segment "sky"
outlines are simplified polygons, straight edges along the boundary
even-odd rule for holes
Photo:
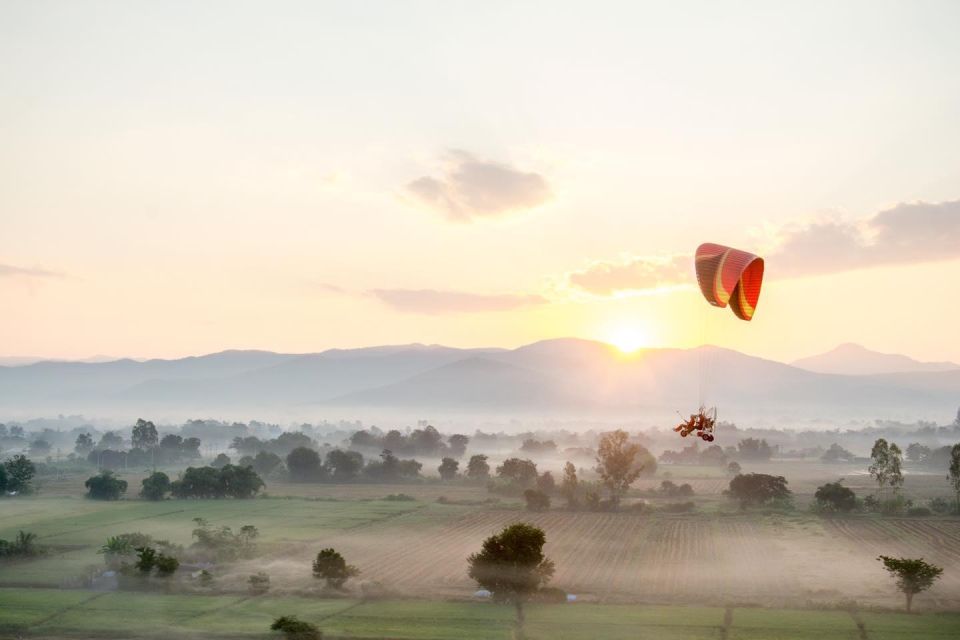
[[[625,348],[717,344],[781,361],[807,356],[849,341],[926,360],[960,359],[960,39],[960,4],[953,2],[275,2],[6,1],[0,8],[0,356],[79,358],[92,356],[177,357],[242,347],[290,352],[409,342],[511,347],[547,338],[574,336],[615,342]],[[749,324],[706,304],[695,286],[692,255],[698,243],[729,244],[766,257],[766,277],[756,316]]]

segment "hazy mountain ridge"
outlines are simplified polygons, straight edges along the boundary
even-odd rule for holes
[[[922,362],[901,354],[888,354],[873,351],[855,343],[844,343],[827,352],[796,360],[790,363],[794,366],[819,373],[829,373],[847,375],[863,375],[960,370],[960,365],[952,362]]]
[[[694,409],[699,402],[719,406],[726,416],[754,412],[824,415],[839,412],[875,417],[891,411],[915,412],[919,415],[953,415],[960,400],[960,369],[859,375],[822,373],[717,347],[647,349],[627,356],[605,343],[575,339],[545,340],[513,349],[464,349],[420,344],[332,350],[311,354],[282,354],[260,351],[231,351],[174,360],[118,360],[104,363],[46,362],[16,367],[0,367],[0,410],[43,408],[67,412],[88,408],[213,410],[220,407],[253,408],[267,407],[344,408],[402,408],[429,411],[576,413],[615,412],[632,415],[649,410],[672,413]]]

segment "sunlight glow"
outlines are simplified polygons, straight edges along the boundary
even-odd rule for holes
[[[644,347],[650,346],[650,337],[644,326],[636,325],[629,325],[627,326],[618,326],[607,331],[602,339],[626,354],[632,353]]]

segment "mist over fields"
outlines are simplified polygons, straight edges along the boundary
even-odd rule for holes
[[[904,356],[887,356],[849,347],[789,365],[717,347],[689,349],[647,349],[627,355],[604,343],[575,339],[560,339],[539,342],[514,349],[463,349],[421,344],[327,351],[308,354],[286,354],[263,351],[230,351],[171,360],[84,362],[40,362],[27,365],[0,367],[0,413],[8,417],[82,412],[127,417],[140,411],[179,420],[200,414],[227,416],[250,415],[251,411],[294,419],[322,415],[334,417],[424,416],[575,417],[664,421],[703,402],[720,407],[723,419],[746,422],[774,419],[786,422],[818,419],[944,419],[954,414],[960,395],[960,368],[950,363],[919,363]],[[859,371],[855,375],[822,371]]]

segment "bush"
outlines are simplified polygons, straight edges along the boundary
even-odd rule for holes
[[[260,595],[266,593],[270,587],[270,579],[269,575],[263,572],[259,572],[248,577],[248,583],[250,592],[254,595]]]
[[[946,514],[951,512],[953,506],[950,501],[942,497],[937,497],[929,500],[929,507],[934,513],[941,514]]]
[[[880,512],[884,515],[903,515],[908,509],[912,507],[912,502],[901,495],[898,495],[894,497],[883,501],[879,505]]]
[[[282,632],[288,640],[321,640],[322,634],[316,626],[308,622],[299,620],[296,616],[282,616],[275,619],[269,629]]]
[[[155,472],[142,481],[142,488],[140,494],[141,497],[148,500],[163,500],[165,496],[170,490],[170,480],[166,473],[160,472]]]
[[[380,581],[368,581],[361,583],[360,588],[363,599],[368,600],[380,600],[390,598],[396,595],[392,590],[387,587]]]
[[[541,491],[533,489],[527,489],[523,493],[527,509],[531,511],[542,511],[550,509],[550,497],[545,493]]]
[[[99,475],[93,476],[86,480],[85,485],[87,491],[86,498],[101,500],[118,500],[122,494],[126,492],[128,485],[127,481],[116,478],[110,470],[104,470]]]
[[[416,498],[407,494],[401,493],[397,494],[390,494],[385,497],[384,500],[389,501],[416,501]]]
[[[844,486],[839,482],[823,484],[817,490],[814,497],[818,508],[823,511],[830,512],[849,512],[855,509],[857,505],[856,495],[852,490]]]
[[[916,507],[910,507],[907,511],[907,515],[913,517],[924,517],[931,516],[932,512],[929,508],[921,506]]]

